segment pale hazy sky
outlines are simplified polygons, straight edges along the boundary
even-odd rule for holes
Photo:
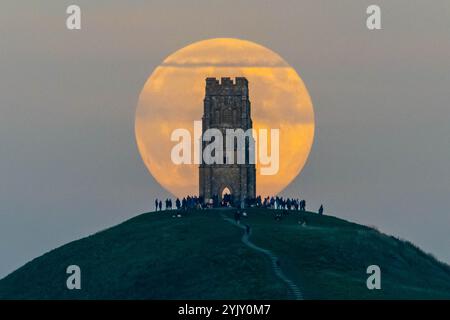
[[[310,157],[302,173],[283,194],[307,198],[307,204],[316,208],[323,202],[326,210],[342,218],[378,227],[383,231],[409,240],[446,262],[450,261],[450,4],[447,0],[421,1],[404,0],[390,1],[298,1],[191,1],[35,1],[2,1],[0,20],[0,278],[31,259],[67,242],[83,237],[153,208],[154,197],[168,196],[148,173],[137,151],[134,134],[134,117],[139,93],[151,72],[166,56],[190,43],[208,38],[229,37],[251,40],[278,52],[302,77],[312,97],[316,119],[316,137]],[[383,31],[371,32],[365,28],[366,7],[374,3],[381,5]],[[66,7],[74,2],[82,7],[82,30],[74,32],[65,29]]]

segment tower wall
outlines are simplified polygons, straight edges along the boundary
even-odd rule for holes
[[[247,79],[242,77],[238,77],[234,80],[229,78],[221,78],[221,80],[214,78],[207,78],[206,82],[204,104],[204,113],[202,119],[202,134],[208,129],[215,128],[221,130],[224,140],[224,146],[226,129],[241,129],[245,131],[252,128],[251,111],[251,106],[249,98],[248,83]],[[249,164],[247,159],[246,164],[209,164],[201,164],[199,170],[199,195],[206,200],[213,198],[216,194],[221,199],[223,188],[229,188],[236,206],[247,198],[255,198],[256,194],[256,172],[254,164]],[[207,146],[207,142],[202,142],[202,151]],[[248,144],[246,144],[246,154],[248,151]]]

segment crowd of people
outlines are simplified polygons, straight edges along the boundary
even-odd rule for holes
[[[238,208],[251,207],[264,208],[278,210],[285,210],[306,211],[306,200],[302,200],[293,198],[285,198],[277,196],[267,197],[263,199],[259,196],[253,199],[247,199],[241,204],[233,205],[233,200],[231,195],[225,194],[221,200],[218,199],[220,198],[216,195],[206,201],[202,197],[192,196],[183,197],[182,199],[176,198],[175,203],[175,207],[173,207],[172,199],[167,198],[164,202],[164,210],[170,210],[175,209],[180,210],[213,208],[222,207],[240,207]],[[163,211],[163,201],[159,199],[155,199],[155,211]],[[324,210],[322,204],[317,212],[322,215]]]
[[[291,198],[285,198],[277,196],[275,197],[267,197],[262,200],[261,196],[259,196],[254,199],[249,199],[246,204],[248,206],[267,208],[273,209],[288,210],[295,210],[306,211],[306,200],[295,199]]]
[[[181,201],[178,197],[175,201],[175,207],[173,207],[173,204],[172,199],[169,198],[165,200],[164,210],[171,210],[176,208],[178,210],[197,209],[201,209],[206,208],[203,202],[204,202],[202,197],[192,196],[188,196],[181,199]],[[162,211],[163,209],[163,204],[162,200],[158,199],[155,199],[155,211]]]

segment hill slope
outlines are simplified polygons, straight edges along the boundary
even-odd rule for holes
[[[241,240],[243,230],[224,220],[223,216],[233,217],[233,211],[215,210],[190,211],[180,218],[172,218],[173,212],[147,213],[129,220],[117,226],[80,240],[72,242],[31,261],[0,281],[0,299],[290,299],[289,288],[273,272],[272,265],[267,256],[245,245]],[[300,288],[305,299],[413,299],[450,298],[450,267],[437,261],[411,244],[380,233],[370,228],[328,216],[321,216],[311,213],[289,213],[279,221],[275,221],[272,210],[260,209],[249,209],[249,216],[243,219],[242,224],[250,224],[252,232],[250,241],[259,247],[269,250],[278,257],[280,266],[284,274]],[[372,264],[380,265],[382,273],[382,290],[368,290],[366,286],[366,267]],[[82,278],[82,290],[67,290],[66,285],[66,267],[73,264],[80,266]],[[300,226],[297,221],[302,218],[307,219],[307,226]]]

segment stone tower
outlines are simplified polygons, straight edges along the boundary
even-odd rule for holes
[[[229,78],[221,78],[221,81],[215,78],[206,78],[206,85],[204,103],[204,113],[202,119],[202,137],[205,130],[213,128],[220,130],[224,138],[224,150],[225,146],[226,129],[242,129],[243,131],[252,128],[251,109],[247,79],[243,77],[236,77],[235,81]],[[249,157],[249,143],[247,139],[245,146],[245,153],[246,155],[244,164],[238,164],[236,158],[237,142],[235,141],[234,151],[235,157],[233,164],[229,164],[224,159],[223,163],[205,164],[203,161],[199,168],[199,195],[203,197],[206,201],[216,196],[220,202],[225,189],[230,191],[231,197],[231,201],[237,206],[242,205],[246,198],[253,199],[256,195],[256,170],[254,164],[250,164]],[[202,154],[204,149],[210,142],[202,142]]]

